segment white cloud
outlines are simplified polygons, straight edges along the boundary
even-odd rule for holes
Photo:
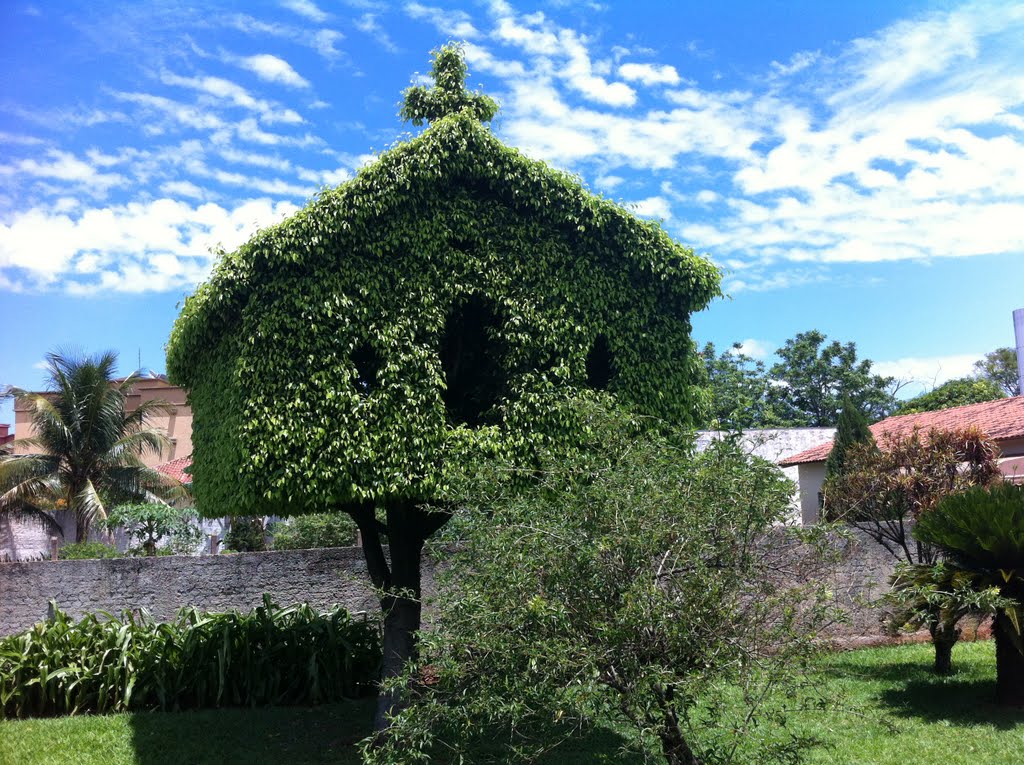
[[[925,357],[907,357],[889,361],[875,362],[872,367],[873,372],[880,375],[893,377],[908,384],[901,390],[901,396],[911,397],[930,390],[952,379],[970,376],[973,372],[973,364],[982,358],[983,353]]]
[[[281,5],[286,8],[316,23],[323,23],[329,16],[310,0],[281,0]]]
[[[770,343],[752,338],[748,338],[740,342],[737,347],[731,347],[728,352],[734,354],[742,354],[757,360],[764,360],[770,357],[774,351],[774,347]]]
[[[405,4],[404,9],[407,15],[414,19],[430,22],[440,31],[455,39],[462,40],[468,40],[479,36],[480,32],[474,25],[469,14],[464,11],[458,10],[451,11],[432,6],[428,6],[418,2],[410,2]]]
[[[226,101],[234,105],[257,113],[263,122],[268,123],[301,124],[305,120],[292,109],[280,108],[265,100],[255,98],[243,87],[227,79],[213,76],[183,77],[166,71],[161,73],[161,80],[164,84],[191,89],[220,101]]]
[[[308,88],[311,84],[296,72],[294,68],[285,60],[270,54],[258,54],[240,58],[235,59],[239,65],[255,74],[262,80],[297,88]]]
[[[112,187],[122,185],[126,180],[124,176],[116,173],[104,173],[98,169],[103,164],[86,162],[67,152],[51,149],[46,154],[47,159],[42,161],[32,158],[26,158],[9,165],[0,165],[0,176],[28,176],[37,178],[50,179],[79,184],[98,193],[106,193]]]
[[[385,29],[378,23],[378,14],[374,13],[366,13],[354,22],[357,29],[371,37],[383,48],[388,51],[393,53],[398,52],[399,49]]]
[[[213,259],[211,250],[219,245],[231,250],[246,240],[258,228],[274,224],[297,209],[294,204],[255,198],[228,209],[209,202],[196,207],[176,199],[163,198],[148,202],[89,209],[75,216],[55,213],[45,208],[34,208],[14,216],[9,224],[0,224],[0,274],[12,271],[27,275],[27,282],[33,289],[59,285],[75,295],[107,290],[126,291],[160,291],[194,284],[207,275]]]
[[[676,85],[680,83],[681,79],[675,67],[670,65],[662,65],[631,63],[626,63],[619,67],[619,76],[626,80],[633,81],[638,81],[645,85]]]
[[[658,196],[652,196],[632,203],[628,205],[636,214],[644,217],[664,219],[665,220],[671,218],[671,208],[669,202],[664,197]]]

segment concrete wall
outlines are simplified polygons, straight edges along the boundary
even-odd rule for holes
[[[87,612],[147,608],[158,618],[169,618],[182,606],[191,605],[206,610],[247,609],[260,604],[265,591],[280,605],[306,601],[321,609],[337,603],[353,611],[377,611],[377,601],[367,579],[361,548],[337,548],[319,550],[254,553],[200,557],[171,557],[65,561],[41,561],[0,564],[0,636],[19,632],[46,618],[48,601],[54,599],[63,610],[77,617]],[[851,614],[849,623],[834,626],[829,635],[848,644],[883,639],[879,613],[865,605],[885,592],[894,561],[888,553],[866,537],[856,536],[844,546],[842,562],[820,572],[840,604]],[[423,572],[424,598],[435,598],[434,564],[426,559]]]

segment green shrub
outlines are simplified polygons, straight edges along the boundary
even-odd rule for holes
[[[120,552],[112,545],[100,542],[80,542],[64,544],[60,547],[58,555],[61,560],[73,560],[122,557]]]
[[[371,689],[380,664],[379,624],[371,620],[356,619],[339,606],[321,613],[304,604],[279,609],[264,595],[264,604],[249,612],[203,614],[194,609],[182,609],[173,621],[160,623],[145,614],[126,612],[119,618],[100,612],[75,622],[54,606],[54,618],[18,635],[0,639],[0,718],[152,710],[175,710],[238,705],[318,704],[361,695]]]
[[[117,528],[122,528],[130,541],[136,542],[136,546],[128,553],[154,557],[160,549],[169,551],[161,554],[193,553],[202,539],[202,533],[196,513],[192,508],[182,508],[162,503],[151,502],[120,505],[112,509],[100,525],[111,531]],[[165,546],[157,548],[162,541]]]
[[[286,521],[273,524],[271,528],[273,549],[278,550],[308,549],[351,546],[356,542],[356,526],[350,515],[343,513],[321,513],[294,517]]]
[[[231,526],[224,538],[224,546],[226,550],[236,552],[248,552],[263,551],[267,550],[266,537],[266,531],[262,518],[254,516],[232,518]]]

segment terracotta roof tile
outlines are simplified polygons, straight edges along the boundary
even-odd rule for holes
[[[937,428],[947,430],[975,426],[996,441],[1024,438],[1024,395],[999,400],[929,412],[890,417],[869,427],[876,441],[880,443],[888,436],[901,437],[909,436],[915,428],[925,431]],[[831,451],[832,441],[803,451],[778,462],[782,466],[786,466],[825,461]]]
[[[157,465],[155,469],[178,480],[184,484],[190,484],[192,480],[192,476],[184,471],[191,466],[192,460],[191,456],[188,456]]]

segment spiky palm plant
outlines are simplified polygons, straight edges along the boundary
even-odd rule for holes
[[[941,547],[950,558],[949,563],[972,575],[974,589],[995,588],[1006,603],[996,610],[994,633],[997,659],[997,696],[1000,703],[1024,706],[1024,579],[1024,486],[1002,483],[987,487],[978,487],[946,497],[931,511],[920,516],[914,534],[919,540]]]
[[[35,435],[13,444],[34,453],[0,456],[0,515],[25,515],[55,526],[51,512],[56,509],[70,510],[76,522],[76,541],[85,541],[92,523],[105,518],[108,503],[131,502],[167,502],[184,496],[185,490],[179,482],[143,464],[145,454],[163,452],[170,444],[165,434],[148,424],[154,415],[171,411],[171,404],[161,401],[144,401],[132,412],[127,411],[128,397],[139,378],[135,373],[121,381],[114,380],[117,355],[109,351],[90,358],[60,352],[47,355],[50,388],[39,394],[12,387],[7,394],[30,409]]]

